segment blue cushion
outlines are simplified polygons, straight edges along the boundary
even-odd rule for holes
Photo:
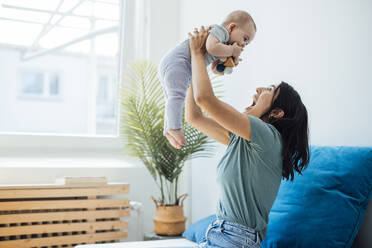
[[[354,239],[362,222],[367,206],[372,196],[372,147],[326,147],[312,146],[310,154],[310,163],[307,169],[303,172],[303,176],[296,176],[294,182],[283,181],[281,185],[276,199],[270,213],[267,235],[261,246],[278,248],[285,247],[334,247],[351,247]]]
[[[202,242],[202,241],[205,237],[206,230],[210,224],[214,222],[216,219],[216,215],[211,215],[198,221],[186,229],[182,236],[187,239],[195,242],[198,243]]]

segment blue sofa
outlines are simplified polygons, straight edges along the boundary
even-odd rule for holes
[[[297,176],[293,182],[283,180],[276,199],[270,213],[267,235],[260,247],[266,248],[292,248],[299,247],[303,248],[340,247],[351,247],[361,225],[368,205],[372,196],[372,147],[332,147],[312,146],[310,153],[310,163],[302,176]],[[214,214],[190,226],[185,232],[183,236],[198,243],[203,237],[207,227],[215,218]]]

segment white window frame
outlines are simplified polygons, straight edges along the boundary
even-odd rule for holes
[[[110,135],[83,135],[65,134],[61,135],[55,134],[25,133],[0,133],[0,167],[6,167],[10,159],[18,159],[22,158],[33,159],[42,159],[46,157],[53,158],[71,158],[71,156],[75,158],[89,158],[96,157],[113,160],[111,164],[101,166],[127,166],[128,164],[123,161],[123,148],[120,141],[119,132],[116,136]],[[124,36],[126,29],[132,29],[134,16],[133,10],[135,5],[135,0],[120,0],[120,23],[119,54],[118,59],[119,81],[118,88],[122,81],[122,69],[125,64],[133,58],[133,54],[127,52],[132,44],[130,35]],[[29,166],[17,163],[13,166]],[[117,121],[121,116],[117,115]],[[120,108],[118,107],[118,113],[120,113]],[[119,124],[116,129],[119,130]],[[48,166],[54,166],[52,163]],[[126,56],[124,56],[124,49]]]

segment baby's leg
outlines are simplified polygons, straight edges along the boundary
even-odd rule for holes
[[[185,143],[185,139],[183,134],[181,130],[182,128],[182,113],[187,89],[191,81],[191,73],[185,68],[181,66],[173,66],[172,68],[168,68],[168,70],[164,73],[163,84],[166,100],[165,111],[164,134],[168,139],[173,146],[172,142],[166,134],[170,134],[177,142],[182,147]],[[174,147],[178,148],[177,146]]]

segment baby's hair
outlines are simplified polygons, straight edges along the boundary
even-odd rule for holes
[[[252,22],[256,32],[257,30],[256,25],[253,19],[250,14],[245,11],[241,10],[237,10],[228,14],[228,15],[222,24],[222,25],[226,27],[231,23],[235,23],[239,26],[241,27],[251,21]]]

